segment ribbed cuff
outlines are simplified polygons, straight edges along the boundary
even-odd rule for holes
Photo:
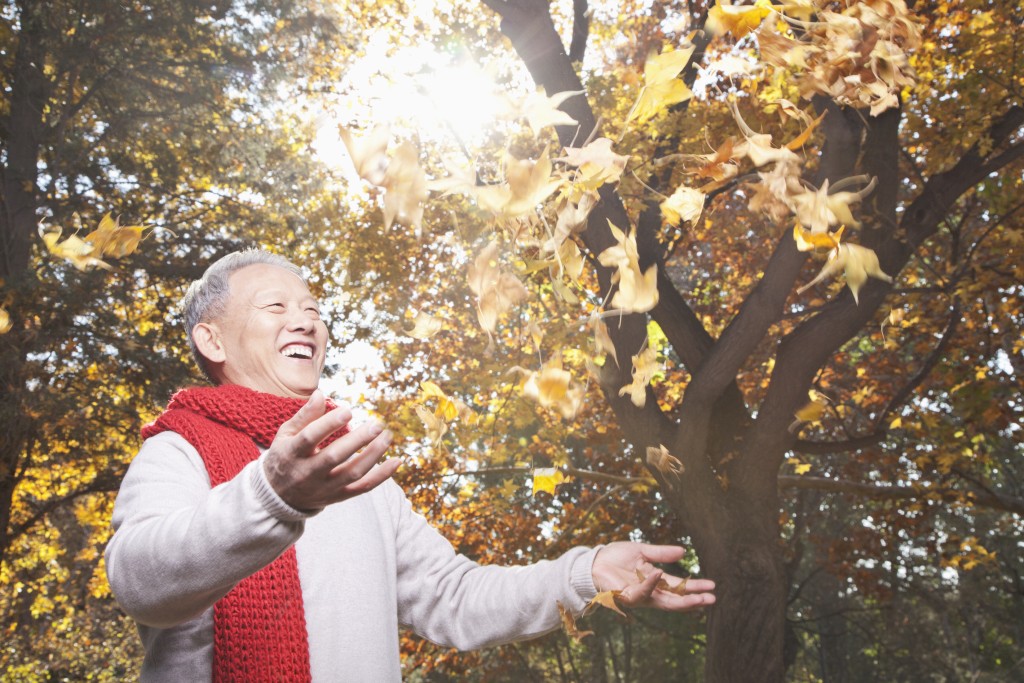
[[[269,483],[263,465],[263,455],[258,459],[245,467],[250,468],[250,480],[255,492],[257,499],[266,511],[275,518],[285,522],[301,522],[319,513],[320,509],[306,511],[293,508],[281,498]]]
[[[591,601],[597,592],[593,579],[593,565],[598,552],[603,545],[588,549],[575,558],[571,567],[570,582],[576,593],[582,601],[584,606]]]

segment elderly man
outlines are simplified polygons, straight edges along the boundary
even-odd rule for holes
[[[399,624],[437,643],[468,649],[539,635],[559,625],[558,602],[577,614],[599,590],[622,590],[623,604],[684,611],[713,603],[713,582],[693,579],[674,592],[662,588],[681,584],[649,563],[678,561],[682,548],[616,542],[598,549],[576,548],[557,559],[523,567],[481,566],[462,556],[417,513],[391,478],[400,462],[384,458],[392,436],[379,421],[350,426],[351,412],[328,402],[317,389],[327,350],[328,331],[297,267],[281,257],[260,251],[243,251],[221,258],[189,289],[184,300],[185,320],[196,359],[214,385],[178,391],[161,417],[143,429],[144,444],[129,468],[116,501],[113,521],[116,531],[106,551],[107,574],[118,603],[137,621],[146,652],[141,674],[144,681],[400,681]]]

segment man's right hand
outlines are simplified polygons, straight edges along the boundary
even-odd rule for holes
[[[379,461],[391,443],[392,435],[380,422],[372,421],[352,429],[322,449],[319,444],[329,436],[349,423],[353,414],[346,407],[327,411],[324,395],[318,389],[297,413],[281,426],[263,459],[263,465],[268,481],[284,502],[299,510],[314,510],[365,493],[391,477],[400,465],[398,458]]]

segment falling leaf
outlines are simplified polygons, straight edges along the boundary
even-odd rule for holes
[[[375,126],[367,136],[361,139],[355,139],[346,128],[339,126],[339,134],[352,160],[358,175],[372,184],[379,186],[383,184],[388,164],[388,160],[386,152],[390,137],[390,132],[387,126]]]
[[[474,194],[480,206],[503,218],[516,218],[532,211],[558,189],[563,182],[560,176],[553,175],[553,166],[546,147],[537,160],[517,159],[507,154],[505,166],[505,183],[475,187]]]
[[[565,156],[560,159],[569,165],[579,168],[580,177],[576,182],[589,191],[597,190],[602,184],[618,182],[624,170],[629,159],[627,155],[616,154],[612,149],[612,140],[601,136],[580,148],[569,147],[565,148]]]
[[[102,218],[97,228],[85,236],[84,240],[93,245],[96,254],[118,257],[123,257],[136,251],[141,240],[144,227],[140,225],[121,226],[118,219],[112,219],[108,212]]]
[[[613,611],[625,618],[631,620],[630,615],[623,611],[617,603],[616,598],[622,594],[620,590],[599,591],[590,601],[585,609],[585,613],[598,606],[604,607]]]
[[[795,433],[805,424],[818,422],[821,418],[829,402],[828,397],[812,388],[808,393],[809,401],[794,413],[795,421],[790,425],[789,429],[790,433]]]
[[[685,469],[682,463],[676,458],[670,454],[663,444],[658,447],[647,447],[646,452],[647,463],[652,467],[660,472],[666,478],[672,477],[678,479],[679,475],[683,473]]]
[[[62,228],[58,227],[45,229],[40,226],[39,233],[49,252],[57,256],[68,260],[79,270],[83,271],[93,266],[111,270],[111,266],[100,259],[92,255],[96,248],[75,235],[70,236],[62,241],[58,241],[62,233]]]
[[[595,340],[595,344],[599,352],[604,352],[611,356],[618,367],[617,351],[608,331],[607,325],[603,320],[596,316],[591,319],[591,324],[594,329]]]
[[[440,192],[442,197],[454,192],[466,194],[472,193],[475,189],[477,184],[477,175],[475,170],[471,167],[449,158],[445,158],[444,165],[449,175],[443,178],[432,179],[427,182],[427,190],[435,192]]]
[[[830,250],[838,247],[845,226],[841,226],[834,233],[826,232],[813,233],[803,228],[799,223],[795,223],[793,232],[793,236],[798,250],[804,252],[819,249],[826,249]]]
[[[562,103],[571,97],[583,94],[584,91],[564,91],[548,97],[542,87],[526,98],[523,107],[523,112],[535,136],[540,134],[541,130],[548,126],[574,126],[579,123],[567,113],[559,108]]]
[[[436,446],[441,443],[442,438],[448,429],[448,424],[423,405],[418,404],[414,406],[416,413],[423,423],[426,429],[426,434],[431,445]]]
[[[578,630],[575,619],[570,611],[566,609],[560,601],[556,603],[558,608],[562,623],[564,629],[568,635],[578,642],[587,636],[593,635],[593,631],[582,631]]]
[[[590,193],[585,193],[580,198],[578,202],[566,201],[563,207],[558,212],[556,225],[553,236],[542,245],[543,250],[549,252],[557,252],[570,236],[581,232],[586,229],[588,215],[596,204],[596,197]]]
[[[765,133],[755,133],[743,119],[735,102],[730,102],[729,107],[746,141],[735,147],[735,154],[741,157],[746,155],[757,168],[770,163],[797,163],[800,159],[793,151],[785,147],[777,148],[772,145],[772,135]]]
[[[635,231],[625,233],[609,221],[609,226],[617,244],[601,252],[597,260],[606,267],[613,267],[617,269],[611,280],[619,285],[609,304],[612,309],[624,312],[645,312],[653,309],[659,299],[659,293],[657,287],[657,266],[653,263],[645,272],[641,272],[638,262],[638,254]]]
[[[388,164],[381,184],[386,190],[383,202],[383,213],[386,230],[396,221],[403,225],[413,227],[419,237],[422,229],[423,203],[428,196],[426,176],[419,163],[417,149],[412,143],[405,141],[398,146]]]
[[[9,313],[4,306],[0,306],[0,334],[5,334],[11,330],[13,326]]]
[[[470,266],[468,276],[469,287],[477,297],[478,319],[482,328],[489,333],[493,333],[496,329],[498,318],[527,297],[527,290],[516,276],[499,268],[498,261],[499,243],[493,242],[483,249]]]
[[[902,418],[898,416],[892,420],[889,425],[889,429],[897,429],[902,427]]]
[[[655,374],[661,371],[661,367],[657,362],[657,351],[648,345],[639,354],[632,356],[632,383],[620,388],[618,396],[629,395],[632,403],[639,408],[643,408],[646,402],[647,392],[647,387]]]
[[[802,133],[788,143],[786,144],[786,148],[794,151],[804,146],[814,130],[820,123],[828,112],[825,109],[817,118],[810,122]]]
[[[562,367],[561,356],[557,354],[544,364],[540,371],[529,371],[517,366],[512,368],[509,372],[518,372],[525,376],[521,389],[523,395],[539,403],[542,407],[555,409],[567,419],[573,418],[578,410],[583,398],[584,388],[573,380],[571,374]]]
[[[679,226],[681,222],[694,224],[703,212],[705,194],[698,190],[681,185],[673,194],[660,204],[663,217],[666,223],[675,227]]]
[[[754,5],[733,5],[722,0],[716,0],[715,6],[710,9],[705,27],[707,31],[714,35],[729,33],[736,39],[741,38],[758,27],[766,16],[772,12],[772,5],[766,0],[757,0]]]
[[[641,125],[666,107],[688,100],[693,94],[683,81],[676,78],[686,65],[695,48],[691,45],[679,50],[668,50],[656,56],[649,57],[644,66],[645,84],[627,119],[627,123],[635,118]]]
[[[880,331],[884,341],[885,339],[885,330],[886,326],[894,326],[899,325],[904,321],[905,313],[902,308],[892,308],[888,315],[881,324]]]
[[[876,182],[874,178],[868,180],[868,176],[854,176],[839,182],[844,186],[854,183],[868,181],[866,186],[858,192],[837,191],[829,192],[829,180],[825,181],[819,190],[806,189],[791,195],[789,201],[800,223],[813,233],[822,233],[832,226],[840,224],[859,227],[860,223],[853,217],[849,204],[862,199],[874,189]]]
[[[825,265],[816,277],[811,281],[797,290],[799,295],[815,284],[842,271],[844,272],[847,285],[853,295],[855,302],[859,304],[859,291],[869,276],[891,283],[893,278],[881,270],[877,255],[873,250],[856,244],[846,243],[839,245],[830,252]]]
[[[532,475],[533,479],[533,487],[532,494],[535,495],[541,491],[546,492],[553,496],[555,495],[555,490],[558,485],[566,481],[566,476],[560,469],[554,468],[534,468]]]
[[[434,336],[442,329],[443,323],[442,319],[425,312],[420,311],[415,314],[411,328],[403,328],[402,332],[407,335],[416,339],[425,340]]]

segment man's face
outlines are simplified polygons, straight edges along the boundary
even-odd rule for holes
[[[317,387],[325,362],[328,334],[326,325],[320,317],[318,304],[299,277],[283,268],[267,264],[255,264],[236,271],[229,277],[229,294],[225,314],[211,324],[217,331],[223,348],[223,361],[218,368],[223,382],[247,387],[262,392],[293,398],[308,398]]]

